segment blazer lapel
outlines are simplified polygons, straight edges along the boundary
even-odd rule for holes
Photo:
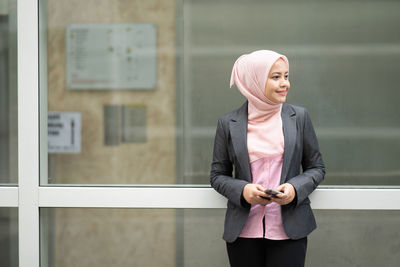
[[[246,102],[237,112],[231,119],[229,125],[230,132],[232,140],[233,148],[239,164],[243,171],[246,177],[243,177],[247,180],[251,182],[252,180],[250,168],[249,158],[247,146],[247,124],[248,120],[247,115],[247,107],[248,103]]]
[[[295,145],[297,132],[296,121],[296,113],[289,105],[283,104],[282,110],[281,114],[283,127],[284,137],[284,153],[282,170],[281,179],[281,184],[285,182],[288,171],[290,166],[290,162],[293,154]]]

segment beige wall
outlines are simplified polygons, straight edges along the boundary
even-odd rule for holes
[[[56,209],[54,226],[55,238],[53,248],[54,266],[50,262],[49,266],[60,267],[112,267],[139,266],[147,267],[158,266],[175,267],[175,219],[173,210],[148,210],[114,209],[110,210],[102,209]]]
[[[175,183],[175,86],[175,2],[162,0],[139,1],[124,0],[92,0],[84,1],[72,0],[66,1],[48,0],[47,62],[48,74],[48,110],[81,112],[82,118],[82,152],[78,154],[49,154],[49,175],[51,183],[68,184],[168,184]],[[55,245],[48,249],[49,258],[53,257],[54,266],[60,267],[79,266],[175,266],[175,210],[163,210],[155,212],[147,210],[56,209],[49,217],[41,217],[54,227],[50,232],[49,246]],[[73,23],[143,23],[155,23],[157,28],[157,88],[152,91],[144,91],[86,90],[72,91],[66,88],[66,75],[65,37],[66,25]],[[121,143],[117,146],[104,146],[104,128],[103,105],[145,105],[147,109],[147,143]]]
[[[173,0],[131,1],[99,0],[79,1],[75,0],[65,1],[49,0],[48,8],[48,111],[69,111],[82,112],[82,152],[78,154],[50,154],[50,173],[51,183],[84,184],[106,184],[110,183],[119,184],[168,184],[175,183],[175,45],[175,4]],[[66,88],[66,76],[65,35],[66,25],[72,23],[143,23],[146,22],[155,23],[157,28],[157,73],[158,79],[155,91],[79,90],[72,91]],[[104,146],[104,137],[103,106],[111,104],[142,105],[147,106],[147,143],[123,143],[117,146]]]

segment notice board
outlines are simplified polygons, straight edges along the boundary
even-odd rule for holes
[[[134,90],[137,89],[155,89],[157,76],[156,33],[156,25],[149,23],[137,23],[111,24],[102,23],[98,24],[69,24],[66,29],[66,64],[67,88],[72,89],[105,89],[109,90],[120,89]]]

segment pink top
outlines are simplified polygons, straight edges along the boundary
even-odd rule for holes
[[[252,238],[263,238],[275,240],[280,240],[289,239],[284,230],[281,215],[281,208],[279,204],[273,202],[265,206],[259,205],[252,205],[247,221],[239,237]],[[283,155],[275,155],[258,159],[258,160],[251,162],[250,166],[253,179],[252,183],[261,185],[265,188],[274,188],[279,187],[283,161]],[[265,215],[265,232],[264,230],[263,219]]]

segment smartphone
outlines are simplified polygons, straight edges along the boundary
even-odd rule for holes
[[[271,200],[271,198],[269,197],[259,196],[262,198],[267,200]]]
[[[275,197],[279,194],[280,194],[284,193],[274,189],[266,189],[264,192],[267,194],[273,196],[271,197]]]

